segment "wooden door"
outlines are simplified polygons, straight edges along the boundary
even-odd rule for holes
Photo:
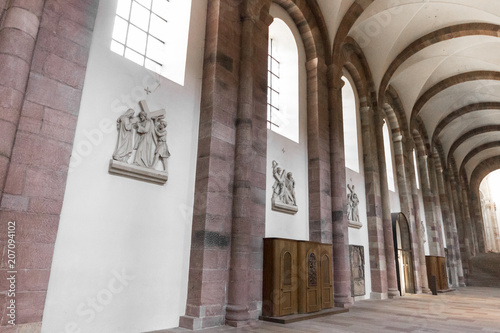
[[[293,294],[296,290],[295,283],[293,283],[293,277],[292,273],[294,265],[294,261],[291,252],[286,250],[282,252],[280,263],[281,261],[280,278],[280,293],[279,298],[280,302],[279,307],[279,315],[282,316],[291,314],[295,313],[296,305],[294,301],[295,299]]]
[[[307,289],[306,300],[307,312],[313,312],[321,310],[321,294],[320,283],[321,285],[320,277],[318,273],[318,270],[320,263],[318,263],[318,251],[315,249],[311,249],[307,255]]]
[[[413,274],[412,256],[411,251],[402,251],[402,267],[404,278],[404,292],[405,294],[410,293],[415,293]]]
[[[325,250],[323,247],[321,254],[321,263],[320,261],[321,269],[321,305],[322,309],[333,308],[334,303],[333,300],[333,280],[332,259],[331,252],[333,251],[328,251],[328,246],[331,250],[331,245],[327,245]]]

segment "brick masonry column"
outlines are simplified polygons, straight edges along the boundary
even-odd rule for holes
[[[265,235],[266,187],[267,119],[267,88],[268,27],[272,20],[270,16],[265,17],[266,22],[259,21],[262,2],[249,0],[242,9],[241,18],[242,23],[241,42],[241,57],[238,108],[236,124],[236,145],[231,252],[230,275],[226,313],[226,324],[237,327],[249,324],[249,322],[257,320],[262,306],[263,250],[263,239]]]
[[[72,0],[22,1],[11,1],[0,29],[0,125],[1,141],[0,174],[1,182],[5,180],[0,207],[0,244],[3,255],[0,271],[0,307],[2,314],[1,328],[7,325],[6,306],[6,296],[7,252],[7,221],[16,221],[16,267],[17,271],[16,300],[16,328],[10,328],[9,332],[31,332],[40,330],[49,278],[54,247],[63,200],[71,153],[95,19],[98,6],[98,0]],[[5,162],[9,165],[6,173]]]
[[[380,184],[380,174],[378,161],[375,116],[373,109],[367,106],[360,107],[362,130],[362,136],[364,156],[365,186],[366,190],[367,210],[367,222],[369,241],[370,264],[372,281],[372,293],[371,298],[386,299],[388,296],[388,289],[385,251],[384,230],[382,210],[382,204]]]
[[[465,281],[462,263],[460,243],[459,240],[457,228],[457,224],[454,206],[453,195],[451,191],[450,178],[450,170],[444,170],[443,175],[444,196],[443,201],[447,200],[449,209],[449,213],[450,221],[449,225],[450,231],[450,235],[452,239],[453,248],[453,252],[455,263],[457,277],[458,281],[457,280],[458,285],[454,287],[465,287]]]
[[[473,220],[473,224],[476,231],[478,248],[479,253],[486,253],[486,246],[484,228],[484,223],[482,214],[481,209],[480,201],[478,197],[479,191],[475,192],[476,191],[470,191],[469,197],[471,213],[471,219]]]
[[[478,251],[477,236],[476,238],[475,230],[470,213],[470,210],[467,190],[467,186],[463,183],[461,183],[461,194],[460,192],[461,205],[463,212],[465,232],[466,232],[466,245],[471,256],[473,257],[477,255]]]
[[[419,163],[418,163],[421,179],[421,183],[424,206],[426,225],[427,239],[428,239],[430,255],[433,256],[439,256],[444,255],[443,251],[440,248],[442,247],[439,240],[438,226],[436,222],[436,218],[434,200],[434,196],[431,187],[430,173],[428,167],[428,156],[424,155],[419,155],[418,157]]]
[[[467,244],[468,242],[467,237],[468,239],[467,229],[465,225],[465,220],[463,214],[463,207],[461,204],[460,198],[461,190],[459,185],[456,181],[456,177],[452,177],[450,180],[450,191],[452,198],[453,202],[453,206],[455,214],[460,248],[461,257],[462,261],[462,266],[464,273],[465,281],[467,277],[470,265],[470,253],[469,248]]]
[[[444,226],[442,213],[441,212],[441,205],[440,201],[438,185],[436,175],[437,170],[440,163],[436,163],[436,161],[439,161],[439,156],[435,153],[428,157],[427,163],[432,196],[433,198],[435,229],[437,236],[439,256],[445,256],[444,246],[445,248],[445,241],[443,233],[443,226]]]
[[[208,0],[206,34],[201,103],[194,205],[186,314],[180,318],[180,327],[191,329],[199,329],[224,325],[225,321],[225,309],[227,301],[227,290],[229,286],[229,268],[231,241],[231,226],[232,220],[235,134],[236,113],[238,100],[240,24],[239,7],[224,0]]]
[[[322,59],[317,58],[308,61],[306,64],[307,76],[307,89],[308,155],[308,176],[309,198],[309,227],[310,241],[332,244],[332,211],[330,150],[329,139],[330,125],[328,107],[327,67]]]
[[[417,180],[415,168],[417,161],[415,161],[413,152],[414,144],[408,141],[407,149],[408,163],[411,187],[416,230],[418,237],[418,241],[413,241],[418,243],[414,251],[418,251],[418,253],[414,252],[414,256],[418,257],[419,265],[419,271],[422,293],[429,293],[431,292],[428,285],[427,271],[426,264],[424,242],[425,229],[424,229],[422,224],[423,220],[420,213],[419,190],[417,184]]]
[[[410,229],[413,255],[414,275],[415,288],[416,293],[422,293],[422,284],[420,272],[423,269],[425,270],[425,266],[422,268],[420,264],[420,255],[423,249],[423,244],[420,244],[421,237],[420,239],[415,220],[415,210],[413,206],[412,187],[411,181],[413,176],[410,172],[413,168],[408,159],[409,151],[404,149],[405,146],[402,141],[403,137],[400,132],[396,133],[393,133],[393,144],[395,161],[400,203],[402,213],[407,217],[410,225]],[[425,262],[425,252],[424,254],[424,264]]]
[[[459,285],[457,262],[457,250],[455,246],[453,234],[453,227],[452,216],[446,191],[445,186],[444,180],[443,171],[439,164],[436,162],[437,167],[435,171],[436,173],[437,187],[440,201],[440,205],[443,219],[443,224],[445,231],[445,239],[447,251],[447,263],[450,270],[451,278],[453,287],[458,287]],[[437,155],[433,158],[439,158]]]
[[[351,293],[351,279],[349,250],[348,227],[348,222],[346,212],[347,203],[346,194],[346,184],[345,161],[343,130],[342,97],[342,88],[344,84],[340,77],[336,78],[334,75],[334,66],[332,65],[328,68],[330,87],[329,95],[330,105],[330,153],[331,177],[332,215],[332,231],[334,266],[334,300],[335,306],[342,307],[349,307],[354,302]]]
[[[379,168],[380,186],[381,195],[382,213],[384,240],[388,293],[388,297],[392,298],[400,296],[397,283],[396,265],[392,223],[389,190],[388,185],[386,164],[385,157],[385,151],[383,135],[383,125],[384,123],[380,113],[375,114],[376,145]]]
[[[29,75],[43,8],[45,0],[22,1],[18,0],[9,3],[0,26],[0,142],[0,199],[4,190],[5,181],[14,143]]]

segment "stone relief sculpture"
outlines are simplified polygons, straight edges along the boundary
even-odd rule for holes
[[[349,245],[351,266],[351,277],[352,275],[351,284],[351,292],[353,296],[360,296],[365,295],[365,275],[364,270],[365,266],[364,255],[364,247],[356,245]]]
[[[166,159],[170,156],[166,140],[167,134],[167,123],[164,119],[166,113],[164,109],[159,110],[151,113],[145,101],[139,101],[141,109],[137,117],[133,109],[129,109],[117,119],[117,123],[118,137],[116,146],[110,162],[109,173],[131,177],[136,179],[149,181],[160,184],[164,184],[168,178]],[[159,161],[161,161],[162,170],[155,170]]]
[[[278,162],[274,160],[272,163],[274,183],[272,189],[273,189],[272,202],[272,209],[278,211],[294,214],[298,211],[296,200],[295,191],[295,181],[292,172],[285,172],[287,171],[278,166]]]
[[[130,157],[132,153],[133,149],[133,128],[132,119],[134,116],[134,109],[128,109],[126,113],[118,118],[117,123],[118,137],[117,144],[115,150],[113,154],[113,159],[119,161],[126,162]]]
[[[361,228],[362,225],[360,221],[359,212],[358,206],[359,206],[360,201],[357,194],[355,192],[355,187],[356,186],[347,184],[347,188],[351,192],[347,194],[347,215],[349,222],[349,226],[356,228]]]

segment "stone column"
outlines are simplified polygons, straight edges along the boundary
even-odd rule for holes
[[[329,132],[330,118],[328,110],[328,102],[327,68],[323,59],[316,58],[308,61],[306,64],[307,76],[307,107],[308,137],[307,141],[308,147],[308,176],[309,198],[309,227],[310,241],[332,244],[332,200],[331,173],[339,172],[339,170],[332,170],[330,157]],[[345,239],[337,239],[343,243]],[[339,249],[334,248],[334,253]],[[341,267],[340,263],[336,270]],[[341,172],[345,173],[345,169]]]
[[[11,0],[0,2],[1,10],[8,3],[6,10],[2,16],[0,30],[0,234],[7,235],[7,226],[9,221],[17,222],[16,240],[16,327],[7,324],[5,314],[0,326],[0,331],[39,332],[43,315],[62,205],[64,197],[74,139],[95,19],[98,8],[98,0],[79,1]],[[7,264],[6,236],[0,242],[3,249],[2,262]],[[0,310],[4,314],[8,300],[4,293],[0,298]],[[0,267],[0,276],[7,276],[7,266]]]
[[[415,167],[417,161],[414,160],[413,150],[413,146],[408,148],[409,166],[410,181],[412,190],[412,198],[414,210],[417,239],[412,244],[418,243],[415,248],[414,256],[416,261],[418,261],[418,266],[416,263],[414,267],[419,267],[419,275],[422,289],[422,293],[429,293],[431,292],[428,285],[427,271],[426,264],[424,242],[423,236],[425,235],[425,230],[421,222],[423,221],[422,217],[420,214],[419,189],[417,185],[417,181]]]
[[[13,147],[27,85],[36,41],[38,34],[42,11],[45,1],[41,0],[24,1],[20,0],[15,0],[9,2],[0,27],[0,123],[0,200],[3,195],[5,181]]]
[[[413,254],[414,276],[416,293],[422,293],[422,284],[420,272],[422,268],[420,264],[420,255],[422,246],[420,243],[420,239],[416,224],[415,212],[412,191],[412,181],[415,182],[415,179],[411,172],[413,168],[408,159],[411,150],[405,149],[405,145],[403,143],[403,135],[399,132],[397,133],[393,133],[393,140],[394,154],[400,202],[402,212],[409,220]],[[427,279],[425,279],[426,288],[427,286]],[[424,254],[424,264],[425,262],[425,252]],[[425,271],[425,264],[423,268]]]
[[[334,66],[329,66],[329,82],[331,83],[329,96],[330,100],[330,151],[332,207],[332,227],[334,266],[334,298],[335,306],[342,307],[347,307],[351,305],[353,301],[351,293],[351,280],[348,231],[348,223],[346,213],[346,207],[347,203],[346,194],[346,184],[345,161],[343,130],[342,97],[342,88],[344,84],[340,77],[334,76]]]
[[[441,210],[443,219],[443,223],[445,230],[445,235],[446,247],[448,251],[447,262],[450,269],[450,273],[453,287],[459,287],[459,276],[457,264],[457,258],[459,258],[459,252],[455,245],[454,238],[454,216],[453,216],[450,208],[445,186],[443,171],[437,162],[434,163],[439,166],[435,170]]]
[[[476,231],[478,248],[479,253],[486,253],[486,246],[484,226],[483,215],[482,217],[480,201],[478,196],[479,190],[473,189],[469,195],[470,206],[471,210],[471,216],[475,230]]]
[[[385,158],[385,151],[383,135],[383,127],[384,121],[380,114],[375,114],[376,144],[377,142],[376,149],[378,159],[382,209],[382,214],[384,238],[384,247],[385,251],[386,267],[388,290],[388,296],[392,298],[400,296],[397,283],[396,263],[394,246],[392,222],[389,190],[387,176],[387,170]]]
[[[251,321],[257,320],[261,311],[262,299],[263,255],[263,239],[265,235],[266,187],[267,123],[267,92],[261,88],[266,85],[267,79],[267,58],[268,25],[273,21],[269,15],[266,22],[259,21],[259,2],[248,1],[242,10],[241,17],[241,52],[240,75],[236,131],[233,216],[232,224],[230,273],[229,277],[228,302],[226,309],[226,324],[237,327],[246,325]]]
[[[201,329],[225,324],[225,309],[227,302],[227,291],[229,287],[229,271],[231,240],[235,146],[235,128],[238,97],[239,73],[240,14],[238,6],[231,5],[230,0],[209,0],[207,8],[206,36],[198,144],[198,149],[193,216],[188,289],[186,312],[180,319],[180,327],[191,329]]]
[[[450,175],[450,170],[445,170],[443,174],[444,178],[444,182],[445,198],[442,200],[447,200],[449,208],[450,220],[450,228],[451,234],[453,241],[453,245],[457,275],[458,279],[458,287],[465,287],[465,281],[461,256],[462,256],[459,239],[457,227],[457,221],[455,213],[454,203],[453,196],[451,188]]]
[[[465,225],[465,221],[463,213],[463,206],[460,200],[461,189],[459,185],[456,180],[456,177],[451,177],[454,175],[450,173],[450,180],[449,185],[452,198],[454,211],[456,220],[460,250],[462,262],[462,266],[464,273],[464,278],[466,279],[468,275],[470,264],[470,253],[469,249],[468,244],[470,237],[467,231],[468,228]]]
[[[364,157],[365,181],[367,208],[367,222],[369,241],[370,264],[372,281],[372,291],[371,298],[380,299],[384,299],[388,297],[387,268],[386,264],[385,251],[384,228],[382,210],[382,202],[380,184],[380,174],[378,161],[375,116],[373,109],[368,106],[362,106],[360,111],[362,126],[362,134]],[[365,103],[367,101],[360,101]]]
[[[474,226],[471,219],[469,203],[467,190],[467,186],[463,183],[461,183],[461,194],[460,192],[461,205],[463,212],[464,221],[464,225],[466,233],[466,246],[468,246],[468,251],[473,258],[478,252],[478,244]],[[471,269],[470,265],[468,269]]]
[[[435,236],[437,237],[437,247],[439,256],[445,256],[444,245],[445,247],[445,242],[443,234],[443,218],[441,214],[441,205],[439,197],[439,192],[436,177],[437,164],[435,162],[438,157],[434,154],[427,159],[428,173],[431,188],[434,217]]]
[[[440,256],[444,254],[439,241],[439,234],[435,211],[434,198],[431,187],[430,173],[428,167],[428,155],[419,155],[419,167],[421,179],[421,183],[425,214],[427,235],[429,246],[430,256]]]

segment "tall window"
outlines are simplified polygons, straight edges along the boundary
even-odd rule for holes
[[[416,182],[417,189],[420,189],[420,183],[418,170],[417,161],[416,152],[414,148],[413,150],[413,154],[415,178]]]
[[[393,164],[391,144],[391,140],[388,125],[387,127],[387,123],[384,119],[383,130],[384,151],[385,155],[386,167],[388,186],[389,190],[394,191],[395,191],[395,184],[394,177]]]
[[[268,107],[268,128],[273,131],[285,137],[298,143],[299,139],[299,77],[298,48],[293,33],[285,22],[279,18],[275,18],[269,28],[268,73],[268,95],[267,99]]]
[[[276,51],[273,52],[274,47],[273,39],[269,39],[268,56],[268,83],[267,106],[267,114],[268,128],[274,130],[278,129],[280,127],[277,123],[273,121],[273,113],[275,120],[280,117],[279,110],[279,94],[280,72],[280,63],[276,57]]]
[[[343,117],[344,142],[345,160],[345,166],[353,171],[360,172],[359,163],[358,140],[357,115],[357,105],[353,88],[350,82],[346,77],[342,77],[344,84],[342,91]]]
[[[187,0],[118,0],[110,50],[134,62],[183,85],[186,57],[191,1]]]

